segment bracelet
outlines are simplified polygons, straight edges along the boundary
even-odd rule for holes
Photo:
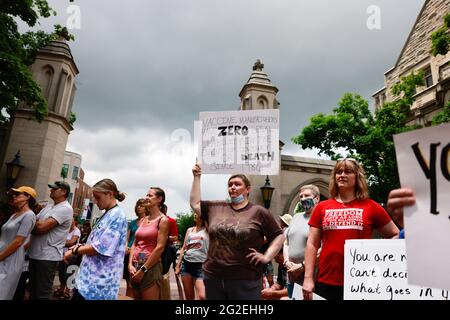
[[[80,244],[78,244],[77,247],[76,247],[71,250],[74,255],[78,255],[79,248],[84,245]]]

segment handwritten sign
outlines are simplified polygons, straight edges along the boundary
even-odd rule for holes
[[[415,284],[450,289],[450,278],[448,268],[450,261],[450,248],[449,244],[450,238],[450,124],[444,124],[439,126],[421,129],[397,135],[394,138],[401,186],[412,188],[416,196],[416,206],[406,207],[404,211],[404,223],[406,238],[406,250],[408,258],[409,282]]]
[[[301,287],[298,283],[294,283],[294,287],[291,300],[304,300],[302,285]],[[318,295],[313,292],[313,295],[312,300],[327,300],[322,297]]]
[[[199,161],[202,165],[202,173],[209,174],[220,174],[243,173],[255,175],[277,175],[279,170],[279,110],[269,110],[234,111],[226,112],[204,112],[200,113]]]
[[[345,267],[344,274],[344,300],[448,300],[448,291],[446,290],[415,286],[408,283],[408,279],[407,258],[404,239],[376,240],[346,240],[344,248],[344,263]]]

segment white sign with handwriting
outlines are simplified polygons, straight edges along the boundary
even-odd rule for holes
[[[399,175],[402,187],[408,187],[414,190],[416,198],[416,206],[406,207],[404,211],[404,223],[408,260],[409,280],[411,284],[426,286],[439,286],[446,289],[450,289],[450,277],[448,267],[450,263],[450,133],[450,123],[408,132],[394,136]]]
[[[200,112],[200,131],[198,159],[202,167],[202,173],[209,174],[225,174],[240,173],[256,175],[277,175],[279,171],[279,110],[272,109],[268,110],[233,111],[221,112]]]
[[[369,239],[365,240],[346,240],[344,248],[344,300],[351,300],[448,300],[448,291],[446,290],[415,286],[408,284],[407,258],[404,239]]]

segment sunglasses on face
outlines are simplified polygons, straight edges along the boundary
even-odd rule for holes
[[[23,195],[25,193],[21,192],[15,192],[11,194],[12,197],[16,197],[20,195]]]

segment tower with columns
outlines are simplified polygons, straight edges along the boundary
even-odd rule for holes
[[[3,163],[11,159],[20,150],[21,161],[24,167],[14,186],[27,185],[35,188],[38,194],[38,200],[48,199],[49,191],[47,184],[60,179],[61,170],[68,137],[73,128],[69,121],[73,102],[76,90],[75,79],[79,72],[71,52],[70,48],[65,39],[61,38],[38,51],[35,61],[30,67],[34,78],[41,88],[43,95],[48,103],[48,114],[41,123],[32,119],[33,111],[30,107],[23,103],[19,103],[18,107],[14,113],[9,131],[6,137],[6,149],[0,173],[0,181],[6,181],[6,167]],[[0,182],[0,192],[5,192],[5,184]]]
[[[323,197],[328,198],[328,182],[331,171],[334,166],[334,161],[295,156],[281,154],[284,143],[279,141],[280,153],[279,174],[275,175],[269,176],[271,186],[275,188],[272,197],[270,207],[270,211],[273,215],[278,216],[287,213],[292,214],[296,205],[299,200],[298,196],[299,190],[302,186],[311,183],[316,184],[319,188]],[[276,97],[278,89],[271,81],[267,73],[263,71],[264,65],[259,58],[255,63],[251,74],[248,80],[244,85],[239,94],[241,100],[239,110],[280,109],[280,104]],[[266,176],[249,175],[252,188],[249,199],[254,203],[263,205],[263,201],[260,189],[265,184]],[[280,122],[282,126],[282,118]]]

